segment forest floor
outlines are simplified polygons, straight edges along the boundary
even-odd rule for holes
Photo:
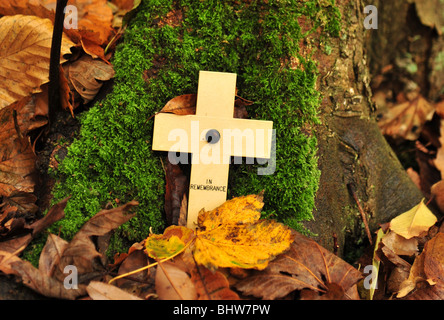
[[[51,173],[63,160],[80,129],[77,117],[111,89],[114,71],[110,59],[119,37],[123,35],[125,28],[122,18],[136,8],[135,1],[112,1],[112,6],[98,0],[79,7],[80,24],[92,32],[68,32],[62,43],[62,53],[68,54],[73,47],[77,53],[61,66],[62,109],[57,112],[52,123],[48,127],[48,78],[40,74],[33,78],[34,83],[22,84],[28,92],[15,97],[12,83],[5,83],[9,98],[0,101],[0,299],[158,299],[303,299],[312,300],[351,299],[444,299],[444,258],[444,227],[439,217],[444,213],[444,183],[441,178],[444,167],[444,96],[438,95],[434,101],[425,96],[423,87],[408,75],[418,73],[420,57],[411,54],[393,64],[386,65],[372,79],[374,102],[379,110],[378,123],[409,175],[426,197],[415,207],[382,226],[376,234],[369,234],[370,247],[353,266],[305,236],[281,224],[258,218],[264,202],[261,194],[234,198],[218,209],[200,214],[198,231],[174,225],[164,230],[163,234],[151,234],[132,245],[128,252],[122,252],[109,261],[104,253],[109,245],[109,233],[133,217],[132,210],[138,203],[132,202],[101,210],[69,241],[43,231],[63,217],[67,199],[52,206],[51,191],[56,179]],[[44,7],[37,2],[22,0],[13,5],[0,5],[0,31],[5,31],[18,21],[16,32],[20,33],[25,24],[39,29],[39,34],[49,39],[53,30],[40,20],[44,18],[54,19],[54,13],[47,8],[55,5],[55,1],[46,1]],[[20,256],[34,240],[43,234],[47,237],[42,246],[37,266]],[[165,111],[182,114],[190,108],[189,101],[179,97],[175,109]],[[7,65],[0,52],[0,67]],[[12,278],[30,288],[25,289]],[[35,58],[29,65],[39,64]],[[42,88],[34,93],[31,87]],[[19,41],[31,41],[25,37]]]

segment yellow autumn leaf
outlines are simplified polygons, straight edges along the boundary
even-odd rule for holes
[[[250,195],[238,197],[227,201],[215,209],[207,212],[203,210],[198,214],[198,227],[202,230],[210,230],[220,225],[227,224],[243,224],[256,222],[260,217],[260,213],[264,204],[263,201],[263,191],[257,195]]]
[[[425,204],[423,199],[419,204],[406,212],[398,216],[391,220],[390,225],[390,229],[399,235],[407,239],[409,239],[418,236],[422,233],[428,231],[429,228],[436,223],[437,219],[435,215],[429,210]]]
[[[201,212],[198,218],[200,228],[196,231],[196,235],[193,254],[196,262],[203,265],[212,270],[222,267],[254,268],[260,270],[264,269],[273,258],[287,250],[292,242],[291,229],[273,220],[260,220],[260,211],[263,206],[262,194],[235,198],[226,202],[219,207],[209,212]]]
[[[0,19],[0,110],[18,100],[33,93],[40,92],[40,86],[49,81],[49,72],[50,56],[53,28],[51,20],[47,19],[43,19],[33,16],[13,15],[15,16],[5,16]],[[76,45],[63,34],[61,49],[61,55],[71,53],[70,48]],[[61,57],[61,63],[66,61]]]
[[[188,242],[192,240],[194,236],[193,230],[180,226],[169,226],[162,235],[154,234],[150,235],[145,241],[145,246],[147,254],[152,258],[157,259],[162,259],[170,257],[182,250]]]

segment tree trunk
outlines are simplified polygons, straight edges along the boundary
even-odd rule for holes
[[[328,56],[318,55],[320,73],[318,85],[323,97],[320,115],[322,123],[315,128],[319,147],[319,166],[321,170],[320,186],[316,198],[316,208],[314,212],[314,220],[305,225],[317,235],[316,240],[331,251],[337,250],[342,257],[353,253],[366,237],[365,224],[359,211],[360,206],[366,217],[370,230],[374,231],[378,228],[378,224],[387,222],[392,218],[416,205],[423,196],[408,176],[395,154],[379,130],[375,117],[375,109],[371,99],[370,78],[367,58],[365,52],[365,36],[363,6],[362,1],[345,1],[338,4],[342,14],[342,33],[340,39],[335,39],[332,53]],[[352,193],[356,195],[357,202]]]

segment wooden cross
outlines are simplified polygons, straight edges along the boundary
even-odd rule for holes
[[[204,71],[200,71],[195,115],[178,115],[166,113],[158,113],[155,118],[152,149],[177,153],[192,153],[190,184],[188,203],[187,226],[192,229],[196,228],[198,214],[201,209],[212,210],[226,201],[229,166],[231,157],[263,158],[268,159],[271,153],[272,121],[264,121],[233,118],[236,83],[236,74]],[[182,162],[187,161],[188,156],[181,158]]]

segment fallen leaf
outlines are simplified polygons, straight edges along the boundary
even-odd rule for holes
[[[146,239],[145,244],[146,251],[149,256],[154,259],[163,259],[168,258],[179,252],[184,248],[186,244],[193,240],[194,236],[193,230],[180,226],[174,226],[174,225],[167,228],[162,235],[157,235],[155,234],[151,235]]]
[[[36,177],[35,173],[36,169],[35,162],[36,158],[29,140],[26,136],[29,131],[41,127],[47,123],[47,119],[41,120],[37,120],[37,116],[45,112],[42,108],[41,104],[45,104],[41,100],[43,93],[39,93],[22,99],[0,110],[0,195],[8,197],[14,192],[19,191],[29,193],[33,192],[36,181]]]
[[[381,241],[384,237],[386,235],[383,230],[384,229],[380,228],[377,233],[377,234],[374,246],[372,261],[373,270],[372,270],[375,274],[374,278],[372,279],[378,279],[379,272],[380,266],[380,259],[378,259],[377,254],[378,249]],[[372,285],[369,290],[369,300],[373,300],[374,295],[376,287]],[[373,273],[372,272],[372,275],[373,277]]]
[[[284,297],[295,290],[310,289],[324,294],[328,293],[332,283],[341,286],[344,292],[348,292],[362,277],[361,273],[350,265],[312,240],[294,231],[294,239],[289,251],[279,256],[269,264],[265,270],[261,271],[254,271],[253,275],[241,281],[234,286],[244,294],[268,300]],[[344,294],[343,299],[349,299],[348,295]]]
[[[0,195],[5,196],[9,196],[16,191],[28,192],[30,193],[34,191],[36,181],[35,170],[35,162],[36,158],[28,139],[26,137],[22,138],[17,137],[6,144],[7,145],[0,144]]]
[[[420,1],[416,0],[414,1],[417,14],[421,21],[421,23],[432,28],[435,28],[438,34],[442,35],[444,31],[444,17],[442,13],[444,9],[444,4],[439,0]]]
[[[418,252],[418,239],[414,238],[407,239],[403,237],[392,231],[391,231],[382,238],[382,243],[393,251],[396,255],[400,255],[411,256]]]
[[[41,273],[47,276],[52,277],[53,273],[55,267],[59,262],[63,252],[66,248],[68,244],[67,241],[53,234],[49,234],[45,245],[40,255],[39,259],[39,263],[38,267]]]
[[[440,146],[437,150],[436,157],[434,161],[433,162],[436,168],[440,171],[442,176],[444,176],[444,120],[440,120],[440,136],[439,138]]]
[[[436,204],[441,212],[442,213],[444,213],[444,180],[442,180],[432,185],[431,190],[430,190],[434,200]]]
[[[263,191],[257,195],[250,195],[238,197],[225,202],[220,206],[210,211],[201,211],[198,216],[198,226],[201,231],[211,230],[221,225],[232,224],[236,225],[253,223],[259,220],[261,211],[263,207]]]
[[[49,64],[51,43],[53,27],[52,22],[48,19],[43,19],[33,16],[14,15],[16,16],[5,16],[0,19],[0,41],[1,45],[0,56],[0,110],[20,99],[34,93],[41,91],[40,86],[49,81]],[[66,61],[62,56],[71,53],[70,49],[75,44],[65,36],[63,35],[61,49],[61,63]]]
[[[198,227],[193,252],[196,262],[212,270],[222,267],[234,267],[264,269],[271,260],[288,249],[292,241],[291,232],[289,228],[273,220],[259,220],[261,210],[263,206],[263,191],[259,194],[239,197],[227,201],[213,210],[209,211],[201,210],[198,216]]]
[[[406,239],[410,239],[414,237],[418,236],[427,231],[437,220],[436,216],[429,210],[425,204],[423,199],[419,204],[408,211],[396,217],[390,221],[390,229],[399,235]]]
[[[426,275],[428,280],[430,280],[436,283],[440,282],[444,285],[444,233],[438,232],[433,238],[426,242],[424,248],[423,253],[425,253],[424,264],[424,272]]]
[[[424,272],[424,260],[425,254],[421,253],[420,255],[416,257],[411,268],[410,269],[408,278],[401,283],[396,298],[403,298],[416,288],[417,283],[426,281],[427,277]]]
[[[178,115],[195,115],[196,111],[197,94],[187,94],[183,95],[177,96],[168,101],[164,107],[159,112],[166,113],[172,113]],[[248,113],[245,107],[253,104],[253,102],[243,98],[236,95],[234,112],[233,117],[236,118],[248,118]]]
[[[36,16],[40,18],[47,18],[54,22],[54,18],[55,14],[54,11],[49,10],[41,4],[39,0],[17,0],[13,2],[7,1],[0,1],[0,15],[7,16],[11,16],[20,14],[25,15]]]
[[[75,61],[64,66],[65,76],[68,81],[68,84],[72,92],[74,92],[86,103],[94,99],[99,90],[102,86],[104,81],[106,81],[114,77],[114,71],[112,65],[108,64],[101,60],[95,59],[88,55],[84,55]],[[74,97],[75,102],[80,99]]]
[[[194,115],[196,111],[196,106],[197,94],[186,94],[184,95],[178,96],[168,101],[165,105],[160,112],[169,113],[173,113],[179,115]]]
[[[196,290],[194,285],[187,273],[175,264],[170,262],[164,262],[159,264],[156,272],[156,281],[155,279],[156,292],[158,295],[160,300],[195,300],[197,296]]]
[[[118,275],[125,274],[132,271],[143,267],[149,264],[148,258],[144,250],[143,246],[139,249],[131,249],[135,247],[133,245],[129,251],[126,257],[121,264],[118,270]],[[150,271],[149,269],[134,274],[129,278],[118,279],[116,282],[116,286],[132,293],[139,296],[139,291],[143,290],[144,284],[149,283]]]
[[[414,141],[418,139],[421,130],[427,120],[431,120],[434,114],[435,109],[425,98],[419,95],[415,99],[401,103],[390,108],[388,110],[378,122],[378,124],[383,134],[396,138],[401,138]]]
[[[54,271],[54,277],[61,281],[65,278],[64,269],[66,265],[75,265],[79,276],[97,271],[98,266],[95,258],[102,256],[97,250],[92,238],[94,236],[102,236],[115,229],[132,218],[136,214],[128,212],[134,207],[138,205],[137,201],[132,201],[119,207],[107,210],[102,210],[85,223],[82,227],[69,243],[63,252],[60,261]]]
[[[66,289],[62,281],[59,281],[43,273],[33,266],[30,262],[21,260],[20,258],[7,252],[0,251],[0,270],[6,274],[12,274],[17,276],[22,279],[23,284],[37,292],[47,297],[52,297],[62,299],[74,299],[86,293],[84,285],[79,285],[77,289],[74,288]]]
[[[178,164],[173,164],[168,160],[167,156],[164,162],[166,180],[165,195],[165,213],[166,219],[168,224],[177,225],[179,224],[180,212],[182,206],[182,202],[183,198],[187,191],[188,187],[188,180]]]
[[[36,221],[28,227],[33,230],[32,231],[33,236],[35,236],[55,222],[65,217],[64,210],[65,208],[69,199],[69,197],[67,197],[51,207],[51,208],[46,215],[42,218]]]
[[[233,223],[226,223],[204,231],[197,231],[193,254],[197,263],[201,264],[212,270],[219,268],[231,267],[252,268],[260,270],[264,269],[271,260],[288,249],[291,243],[291,233],[289,228],[273,220],[262,220],[254,223],[237,225]]]
[[[239,295],[230,289],[230,284],[225,275],[218,271],[212,271],[205,267],[196,263],[190,250],[186,250],[182,255],[178,257],[179,261],[181,260],[186,266],[189,274],[191,274],[191,279],[195,287],[197,295],[197,300],[239,300]]]
[[[142,299],[127,292],[113,285],[101,282],[95,281],[91,281],[86,288],[88,295],[94,300],[142,300]]]

